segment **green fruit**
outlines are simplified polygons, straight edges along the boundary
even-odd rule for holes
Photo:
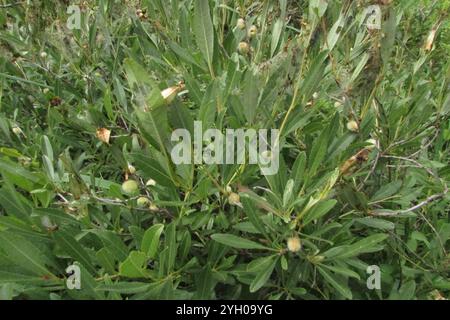
[[[240,30],[244,30],[246,26],[245,20],[241,18],[237,20],[237,26]]]
[[[245,42],[240,42],[238,46],[238,51],[243,55],[245,55],[249,53],[250,49],[249,44]]]
[[[134,180],[126,180],[122,185],[122,190],[125,194],[129,195],[133,195],[137,193],[138,189],[138,183]]]
[[[248,31],[248,36],[250,39],[255,37],[257,35],[258,31],[257,27],[253,25],[252,25]]]
[[[242,207],[242,205],[240,201],[240,197],[239,194],[233,192],[229,194],[228,199],[230,205],[234,205],[237,206]]]
[[[147,198],[142,196],[137,199],[137,205],[140,207],[144,207],[149,205],[150,204],[150,200]]]
[[[287,246],[289,251],[294,252],[294,253],[299,251],[301,248],[301,242],[299,238],[297,237],[290,237],[287,241]]]

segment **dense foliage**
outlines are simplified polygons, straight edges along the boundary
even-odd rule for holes
[[[74,1],[37,0],[0,2],[0,299],[442,299],[450,297],[450,198],[447,187],[450,180],[450,1],[446,0],[310,0],[155,0],[129,1],[110,0]],[[175,165],[170,156],[172,130],[182,127],[192,132],[194,120],[202,121],[203,128],[229,128],[280,129],[280,167],[276,175],[263,176],[257,164],[221,165],[191,164]],[[367,25],[366,7],[377,4],[381,10],[381,29]],[[381,288],[372,290],[367,287],[368,265],[381,269]],[[81,289],[68,289],[66,280],[77,274],[72,265],[80,267]],[[77,22],[76,10],[67,10],[72,4],[81,10],[80,29],[70,27]]]

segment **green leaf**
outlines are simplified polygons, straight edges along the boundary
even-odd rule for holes
[[[143,135],[146,140],[154,147],[158,150],[164,153],[166,152],[166,146],[168,142],[169,136],[169,128],[167,114],[167,110],[164,108],[157,108],[155,109],[149,110],[146,112],[138,111],[136,112],[138,119],[139,124],[139,128]]]
[[[341,14],[331,29],[328,34],[327,41],[327,50],[332,51],[336,44],[342,32],[342,30],[345,25],[345,18],[342,13]]]
[[[50,181],[55,181],[56,179],[56,177],[54,169],[53,164],[50,160],[46,155],[41,156],[43,160],[43,164],[48,177],[52,180]]]
[[[86,269],[83,265],[76,263],[80,268],[81,273],[80,274],[80,278],[81,282],[80,286],[80,290],[69,290],[68,292],[70,296],[74,299],[88,299],[86,298],[93,299],[104,300],[105,296],[103,292],[96,290],[98,284],[95,279]]]
[[[324,0],[311,0],[309,3],[310,15],[313,15],[313,17],[316,15],[320,18],[324,15],[327,9],[328,5],[328,1]]]
[[[397,290],[394,289],[389,296],[390,301],[391,300],[409,300],[413,299],[415,291],[416,291],[416,284],[414,280],[411,280],[406,282]]]
[[[328,134],[327,130],[323,130],[320,136],[314,144],[312,148],[311,153],[308,164],[309,169],[308,172],[309,177],[313,177],[316,173],[318,168],[322,164],[325,157],[328,145]]]
[[[201,64],[197,62],[187,50],[180,46],[175,42],[169,40],[168,44],[169,46],[176,55],[182,60],[192,65],[194,65],[198,67],[204,71],[207,71],[206,67],[203,61],[201,61],[202,63]]]
[[[214,240],[224,245],[239,249],[271,249],[253,241],[246,239],[230,234],[214,234],[210,237]]]
[[[150,178],[154,179],[158,184],[169,187],[173,187],[174,184],[169,173],[155,160],[146,154],[134,152],[130,154],[130,155],[133,160],[136,167],[144,173],[147,179]]]
[[[166,230],[165,235],[165,246],[167,250],[168,248],[167,255],[167,262],[166,260],[167,274],[168,274],[172,271],[175,265],[176,257],[178,249],[178,245],[176,239],[176,222],[171,222],[173,223],[169,224]]]
[[[255,207],[253,203],[249,197],[247,195],[243,194],[241,198],[242,206],[243,204],[244,211],[248,217],[251,223],[256,229],[258,231],[263,234],[268,238],[267,232],[266,232],[264,224]]]
[[[316,56],[312,62],[312,64],[305,77],[301,84],[301,88],[300,92],[302,93],[303,97],[303,103],[309,100],[313,94],[322,78],[325,70],[326,65],[325,60],[327,56],[327,52],[322,52]]]
[[[306,225],[312,221],[321,218],[322,216],[326,214],[336,205],[337,201],[333,199],[329,200],[322,201],[313,206],[305,215],[303,222],[303,225]]]
[[[258,107],[258,100],[260,92],[258,81],[258,79],[250,69],[245,73],[243,81],[242,86],[241,102],[244,107],[243,111],[245,116],[247,120],[250,125],[254,121]]]
[[[340,252],[332,258],[337,259],[344,259],[359,255],[359,254],[366,253],[374,252],[379,250],[379,247],[375,245],[383,241],[389,237],[387,234],[383,234],[374,234],[351,245],[345,246],[340,248],[345,248]],[[323,255],[327,256],[326,251]],[[332,248],[335,249],[337,248]]]
[[[248,272],[258,272],[263,269],[267,269],[273,262],[273,260],[277,257],[272,255],[273,256],[269,256],[257,258],[253,260],[248,264],[246,269],[247,269]]]
[[[250,285],[250,292],[255,292],[257,291],[266,284],[270,277],[273,271],[278,260],[278,257],[272,257],[272,261],[271,262],[268,266],[269,267],[265,268],[258,272],[255,278]]]
[[[52,162],[54,161],[54,157],[53,150],[52,146],[48,137],[44,135],[43,137],[42,135],[42,151],[44,155],[48,158],[50,162]]]
[[[289,179],[287,183],[286,184],[283,195],[283,207],[286,208],[289,204],[293,196],[294,179]]]
[[[119,274],[122,276],[132,278],[146,278],[148,274],[145,269],[145,265],[147,261],[147,257],[145,253],[138,251],[131,251],[127,259],[119,265]]]
[[[97,291],[101,291],[114,292],[124,294],[135,294],[139,293],[146,292],[150,289],[151,289],[153,284],[148,283],[136,282],[115,282],[117,283],[109,284],[101,284],[94,289]]]
[[[278,46],[280,40],[280,36],[281,36],[283,30],[284,24],[283,20],[279,18],[275,23],[273,27],[272,33],[271,46],[271,54],[269,55],[273,56]]]
[[[401,188],[402,182],[400,181],[394,181],[392,182],[387,184],[383,186],[375,193],[370,200],[371,202],[375,202],[386,199],[387,198],[393,195]]]
[[[0,232],[0,247],[6,254],[9,259],[19,267],[39,276],[46,276],[50,275],[54,277],[52,273],[47,268],[48,265],[52,265],[52,262],[34,245],[23,238],[9,232]]]
[[[54,235],[55,240],[59,246],[63,249],[64,252],[68,254],[86,268],[89,273],[95,274],[96,270],[87,251],[78,243],[76,239],[66,232],[62,230],[58,230]]]
[[[396,36],[397,22],[397,15],[395,10],[393,7],[389,7],[386,13],[386,18],[382,26],[382,31],[385,37],[381,43],[381,56],[384,63],[388,64],[389,60],[393,47],[395,43]]]
[[[115,259],[119,261],[123,261],[128,255],[128,248],[124,244],[120,237],[112,231],[106,230],[91,230],[91,232],[97,235],[102,241],[105,247],[109,249],[112,254],[113,254]]]
[[[10,161],[0,158],[0,172],[10,177],[14,184],[18,185],[20,187],[30,191],[32,190],[34,185],[40,182],[41,178],[37,175]]]
[[[29,220],[29,216],[31,209],[27,202],[23,201],[22,196],[15,191],[14,188],[9,185],[5,185],[0,191],[0,206],[4,208],[9,215],[14,216],[26,221]]]
[[[301,151],[297,157],[293,166],[291,176],[294,181],[295,184],[294,193],[298,193],[301,187],[304,178],[306,163],[306,156],[305,152]]]
[[[41,276],[34,276],[16,272],[12,272],[0,270],[0,286],[6,284],[12,283],[13,284],[34,285],[38,286],[43,285],[59,285],[63,282],[60,280],[52,280],[46,279]]]
[[[151,259],[153,259],[156,255],[159,243],[159,240],[161,235],[164,228],[164,224],[155,224],[146,231],[143,237],[141,245],[141,251],[145,253],[146,253],[147,257]]]
[[[329,284],[333,287],[343,296],[348,299],[352,299],[352,293],[348,287],[343,283],[339,280],[334,278],[329,272],[324,269],[320,267],[318,267],[318,269],[320,273]]]
[[[195,276],[196,292],[194,296],[194,299],[211,299],[214,286],[217,281],[213,280],[213,276],[210,265],[207,265]]]
[[[53,208],[33,208],[32,211],[32,216],[36,216],[41,218],[44,217],[48,217],[48,218],[59,226],[74,225],[76,226],[80,224],[80,222],[70,215],[69,215],[62,210]]]
[[[355,272],[345,267],[341,266],[333,266],[322,264],[320,266],[328,269],[334,272],[334,273],[341,274],[341,275],[354,278],[358,280],[361,280],[360,276]]]
[[[392,222],[382,219],[369,217],[366,217],[362,218],[358,218],[354,220],[366,226],[382,230],[394,230],[396,225]]]
[[[116,264],[114,259],[112,255],[107,248],[101,248],[96,254],[97,259],[100,264],[105,270],[107,272],[110,274],[114,274],[115,272]]]
[[[131,89],[134,89],[135,85],[139,86],[143,84],[150,85],[154,85],[152,81],[151,82],[151,78],[146,72],[144,67],[134,60],[130,58],[126,58],[123,63],[123,65],[127,75],[127,79],[129,83]]]
[[[194,34],[196,38],[197,44],[205,59],[208,65],[210,72],[212,76],[214,75],[213,66],[212,62],[214,53],[214,31],[212,22],[210,14],[209,1],[207,0],[195,0],[194,5],[194,13],[193,28]]]

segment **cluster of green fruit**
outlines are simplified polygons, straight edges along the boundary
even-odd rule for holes
[[[252,48],[250,47],[249,42],[251,39],[255,38],[258,32],[258,28],[254,25],[253,25],[248,28],[247,33],[247,41],[241,41],[238,46],[238,52],[243,55],[246,55],[250,53]],[[247,27],[245,20],[243,18],[239,18],[236,25],[236,28],[240,30],[245,30]]]
[[[136,202],[137,206],[141,208],[147,208],[151,211],[157,211],[158,209],[156,205],[152,203],[148,196],[142,195],[139,194],[140,186],[139,188],[139,183],[134,179],[129,179],[125,181],[124,181],[121,187],[123,193],[128,196],[133,197],[137,197]],[[154,180],[153,179],[149,179],[146,184],[146,186],[153,186],[156,184]]]

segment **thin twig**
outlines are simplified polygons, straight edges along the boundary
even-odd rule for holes
[[[369,172],[366,176],[362,183],[360,185],[359,184],[358,191],[360,191],[370,177],[374,172],[376,168],[381,155],[380,146],[379,142],[377,139],[376,145],[377,153],[373,164],[370,171]]]
[[[23,1],[14,3],[9,4],[1,5],[0,6],[1,9],[5,8],[9,8],[15,6],[23,4],[25,4],[25,2]]]
[[[424,166],[417,161],[416,160],[405,157],[388,155],[383,155],[380,157],[384,158],[388,158],[401,160],[411,162],[415,164],[416,166],[425,170],[432,176],[439,180],[441,179],[430,169]]]
[[[389,158],[401,160],[410,162],[416,165],[416,167],[426,170],[431,176],[440,181],[444,184],[444,189],[442,193],[432,195],[423,201],[407,209],[392,211],[371,212],[371,215],[376,216],[390,217],[397,216],[401,214],[409,213],[421,208],[437,200],[444,198],[448,192],[448,187],[446,183],[430,169],[424,166],[417,161],[406,157],[386,155],[380,156],[384,158]],[[420,211],[419,214],[422,218],[429,226],[436,235],[441,247],[445,256],[447,253],[444,244],[439,234],[435,228],[429,220]],[[427,145],[421,148],[422,149],[428,147],[429,143]],[[433,141],[434,139],[430,140]]]
[[[401,210],[391,211],[371,212],[370,215],[375,216],[388,217],[392,217],[407,213],[412,212],[435,201],[443,198],[448,192],[448,190],[447,189],[444,193],[435,194],[429,197],[425,200],[414,206],[407,209]]]
[[[409,156],[409,158],[415,157],[417,155],[422,151],[425,150],[427,150],[429,146],[433,144],[434,141],[438,136],[440,132],[439,128],[438,130],[437,128],[436,131],[433,137],[423,146],[418,150]]]

